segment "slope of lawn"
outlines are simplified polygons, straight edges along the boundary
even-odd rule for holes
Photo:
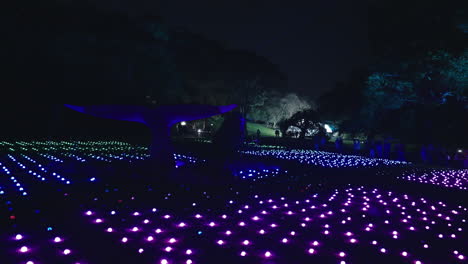
[[[275,130],[258,123],[247,122],[247,131],[248,135],[256,135],[258,129],[260,130],[262,138],[263,137],[274,137],[275,135]]]

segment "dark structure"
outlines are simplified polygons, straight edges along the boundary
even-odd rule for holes
[[[77,106],[64,104],[69,108],[79,112],[91,115],[96,117],[127,121],[138,122],[146,125],[151,129],[152,137],[150,152],[152,164],[160,168],[170,168],[174,167],[173,148],[170,138],[170,128],[177,123],[184,121],[191,121],[210,117],[228,112],[238,106],[234,105],[221,106],[201,105],[165,105],[151,108],[140,106],[106,105],[84,106]]]

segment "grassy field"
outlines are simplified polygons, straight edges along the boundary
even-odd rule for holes
[[[257,130],[259,129],[262,137],[275,137],[275,130],[267,127],[261,124],[247,122],[247,131],[248,135],[252,135],[256,136]]]

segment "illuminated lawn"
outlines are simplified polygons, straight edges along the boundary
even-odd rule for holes
[[[0,233],[1,263],[24,264],[51,263],[89,264],[96,263],[286,263],[466,263],[468,238],[466,234],[468,215],[467,202],[461,198],[467,192],[466,170],[438,170],[414,167],[410,164],[323,152],[300,150],[291,151],[269,147],[247,147],[246,151],[231,169],[240,180],[234,184],[215,186],[148,183],[138,183],[138,167],[148,161],[148,148],[115,141],[91,141],[39,142],[0,142],[0,220],[3,224]],[[195,153],[178,153],[174,155],[180,173],[190,173],[191,168],[210,163]],[[363,173],[369,174],[369,185],[362,184]],[[110,181],[115,175],[125,176],[122,182]],[[329,179],[325,185],[319,179]]]

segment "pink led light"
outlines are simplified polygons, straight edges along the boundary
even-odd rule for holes
[[[404,250],[401,254],[402,256],[407,257],[408,255],[409,254],[405,251]]]
[[[315,250],[312,248],[311,247],[308,251],[309,254],[314,254]]]
[[[124,237],[121,239],[122,244],[123,243],[124,243],[128,242],[128,238]]]
[[[248,254],[244,251],[243,250],[240,254],[240,256],[244,256],[243,257],[247,255]]]
[[[63,252],[64,255],[68,255],[72,252],[68,249],[65,249]]]
[[[191,249],[187,249],[185,253],[187,255],[191,255],[193,253]]]
[[[339,255],[340,257],[344,257],[347,255],[343,252],[340,252]]]
[[[251,243],[247,240],[244,240],[242,244],[244,245],[248,245]]]
[[[148,236],[146,240],[149,242],[153,241],[154,239],[154,237],[152,236]]]
[[[15,237],[15,240],[19,240],[23,239],[23,236],[21,234],[17,234]]]
[[[29,248],[25,246],[23,246],[18,250],[22,253],[27,253],[29,250]]]
[[[59,243],[63,241],[62,240],[60,237],[55,237],[54,240],[55,243]]]
[[[171,252],[172,251],[172,247],[169,246],[165,248],[166,253],[167,252]]]
[[[113,230],[110,226],[109,228],[106,229],[106,232],[110,232],[108,233],[113,232]]]
[[[264,255],[267,259],[268,258],[272,256],[271,252],[267,251],[266,251]]]
[[[178,241],[174,238],[171,238],[168,242],[172,244],[173,243],[174,243]]]
[[[223,245],[224,243],[224,241],[222,240],[218,240],[217,243],[219,245]]]

